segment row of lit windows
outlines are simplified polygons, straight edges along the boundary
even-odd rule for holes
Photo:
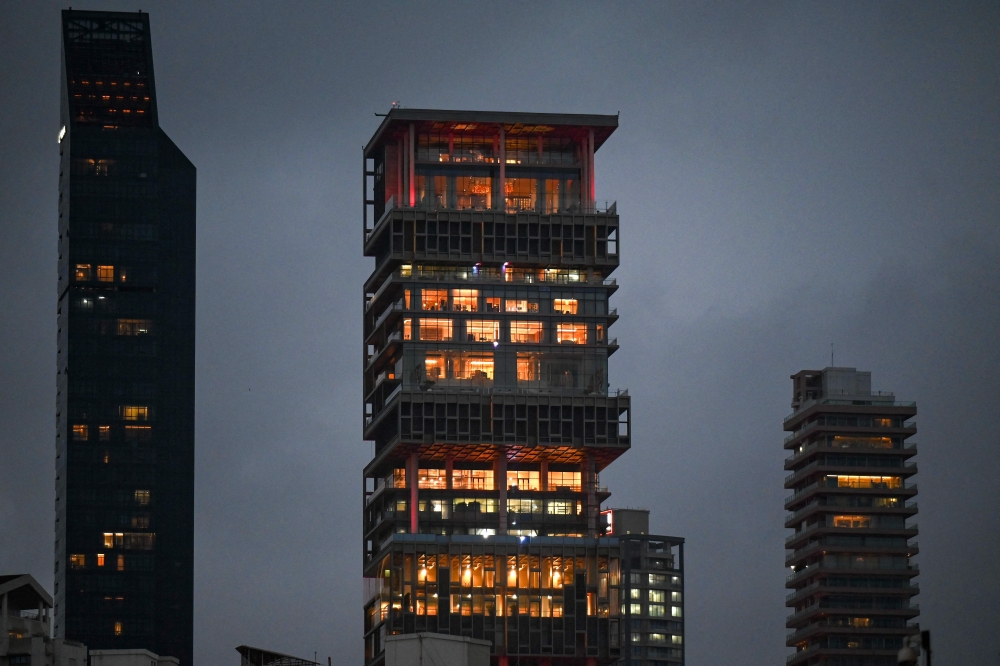
[[[118,571],[125,571],[125,557],[122,553],[115,556],[107,556],[103,553],[97,553],[93,560],[97,567],[104,568],[106,565],[113,568]],[[70,569],[86,569],[88,557],[84,554],[74,554],[69,557]]]
[[[83,264],[77,263],[73,271],[73,277],[75,282],[88,282],[96,279],[99,282],[106,282],[111,283],[116,281],[116,271],[114,265],[96,265],[96,271],[94,265],[90,264]],[[128,275],[126,268],[119,268],[117,272],[117,281],[122,283],[127,282]]]
[[[895,476],[846,475],[826,475],[826,487],[840,487],[864,489],[868,488],[891,489],[899,488],[903,487],[903,478]]]
[[[152,426],[145,426],[125,425],[125,437],[126,441],[149,441],[152,430]],[[89,441],[92,429],[91,426],[84,424],[74,424],[72,427],[72,439],[75,441]],[[98,437],[98,441],[110,441],[113,428],[109,425],[100,425],[95,428]],[[127,419],[125,420],[145,420],[143,419]]]
[[[426,311],[476,312],[480,311],[480,298],[478,289],[452,289],[449,302],[449,289],[433,289],[423,288],[420,294],[420,309]],[[539,312],[539,302],[535,300],[486,296],[483,300],[482,306],[486,312],[533,313]],[[552,313],[574,315],[578,313],[578,298],[554,298],[552,302]],[[404,291],[404,303],[407,309],[411,308],[410,289]]]
[[[633,586],[648,584],[650,586],[663,586],[667,585],[668,579],[667,575],[654,573],[645,574],[640,572],[632,572],[630,575],[630,585]],[[680,586],[681,582],[680,577],[676,576],[670,576],[670,585],[675,586]]]
[[[425,341],[451,341],[455,339],[454,323],[452,319],[438,318],[422,318],[418,320],[419,339]],[[512,343],[543,343],[545,326],[542,321],[530,321],[517,320],[509,322],[509,338]],[[471,320],[464,323],[466,340],[472,342],[492,342],[496,343],[500,341],[500,322],[496,320]],[[588,323],[558,323],[556,327],[556,342],[560,344],[587,344],[588,334]],[[403,319],[403,340],[414,340],[413,319]],[[595,330],[595,338],[599,342],[604,340],[605,325],[597,324]]]
[[[652,603],[665,603],[667,600],[668,591],[653,589],[644,590],[633,587],[630,591],[630,599],[638,601],[646,600]],[[669,594],[671,602],[678,603],[682,601],[682,593],[678,591],[671,591]]]
[[[494,490],[494,470],[473,470],[453,469],[451,489]],[[541,490],[542,472],[535,470],[507,470],[506,477],[508,489],[537,491]],[[548,471],[546,489],[580,492],[582,487],[581,480],[582,474],[578,471]],[[420,468],[418,474],[418,489],[447,489],[447,470],[443,468]],[[406,488],[406,468],[395,468],[392,474],[392,485],[396,488]]]
[[[155,533],[143,532],[128,532],[124,533],[103,533],[103,544],[105,548],[119,548],[129,550],[153,550],[155,543]]]
[[[498,512],[498,499],[494,497],[478,497],[472,498],[463,497],[448,499],[433,499],[419,500],[417,509],[421,512],[427,512],[440,513],[442,519],[448,519],[451,515],[451,509],[457,512],[494,513]],[[544,501],[531,499],[508,499],[506,503],[508,513],[525,514],[542,514],[544,505],[544,513],[548,515],[582,515],[582,502],[570,500],[548,500]],[[407,507],[407,500],[396,500],[394,509],[399,512],[405,512]]]
[[[684,642],[681,635],[672,635],[661,633],[649,633],[645,635],[645,641],[653,643],[670,643],[676,645],[680,645]],[[644,634],[640,632],[631,632],[631,642],[636,643],[643,642]]]
[[[655,604],[651,603],[646,605],[647,612],[645,614],[651,617],[667,617],[666,605],[662,604]],[[643,603],[629,603],[629,611],[631,615],[643,615]],[[670,616],[677,618],[682,617],[682,608],[679,606],[670,606]]]

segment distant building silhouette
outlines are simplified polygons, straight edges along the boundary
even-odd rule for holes
[[[918,625],[909,623],[919,612],[909,601],[919,590],[912,580],[920,571],[909,558],[917,554],[916,525],[906,521],[917,513],[915,484],[907,482],[917,471],[915,463],[908,461],[917,454],[916,446],[905,441],[916,433],[916,424],[909,420],[918,412],[914,403],[897,401],[892,393],[871,392],[871,374],[850,368],[829,367],[823,370],[805,370],[793,375],[793,413],[784,420],[784,430],[791,432],[783,444],[793,454],[785,460],[786,488],[794,492],[784,503],[790,512],[784,525],[796,531],[786,539],[786,563],[791,569],[785,586],[790,590],[785,604],[794,611],[787,619],[787,645],[798,650],[788,658],[789,666],[894,666],[905,636],[919,633]]]
[[[142,650],[178,658],[182,666],[191,666],[193,617],[194,345],[195,289],[195,168],[158,125],[149,18],[145,13],[63,11],[63,69],[60,144],[59,244],[56,568],[54,634],[86,643],[91,650]],[[107,659],[122,659],[122,653],[105,652]]]

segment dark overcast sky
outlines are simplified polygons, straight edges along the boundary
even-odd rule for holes
[[[918,403],[921,625],[934,631],[938,666],[995,666],[1000,658],[1000,228],[1000,5],[914,2],[724,4],[440,3],[144,2],[150,14],[161,125],[198,168],[197,423],[195,654],[199,665],[238,663],[233,647],[244,642],[304,656],[361,664],[361,471],[372,450],[361,438],[361,286],[373,265],[361,256],[361,148],[393,100],[410,107],[620,114],[620,128],[597,155],[597,198],[619,203],[622,261],[611,385],[629,388],[633,399],[633,449],[602,475],[617,505],[649,507],[654,530],[687,537],[687,647],[690,666],[784,664],[783,418],[790,410],[790,373],[828,365],[833,342],[837,363],[873,371],[873,385]],[[0,572],[30,572],[52,589],[60,4],[0,0]],[[137,10],[136,3],[76,1],[75,8]]]

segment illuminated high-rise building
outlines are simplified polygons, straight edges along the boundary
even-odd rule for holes
[[[194,446],[195,168],[159,127],[148,14],[72,11],[62,12],[63,56],[60,151],[57,401],[57,451],[54,631],[57,637],[80,641],[92,649],[142,649],[179,658],[181,666],[192,664]]]
[[[364,150],[366,187],[363,250],[376,264],[364,287],[364,437],[374,442],[374,457],[364,469],[365,661],[371,666],[382,663],[386,635],[428,631],[491,640],[493,664],[611,664],[623,655],[621,543],[605,533],[599,505],[610,496],[597,475],[629,448],[629,395],[608,388],[608,358],[618,347],[609,330],[618,315],[609,302],[618,285],[611,276],[619,262],[619,220],[615,206],[594,205],[594,155],[617,127],[617,116],[391,109]]]
[[[917,525],[906,522],[917,513],[915,484],[907,482],[916,472],[916,444],[906,442],[917,430],[912,418],[918,412],[914,403],[897,401],[893,394],[871,391],[871,373],[832,367],[821,370],[805,370],[793,375],[793,413],[784,420],[784,429],[790,432],[783,445],[792,454],[785,462],[785,488],[794,492],[784,503],[790,512],[784,525],[796,531],[786,539],[788,573],[786,605],[794,612],[787,618],[787,646],[798,648],[788,659],[789,666],[894,666],[905,637],[920,631],[913,621],[919,611],[910,599],[920,591],[913,579],[920,571],[910,558],[917,554]]]

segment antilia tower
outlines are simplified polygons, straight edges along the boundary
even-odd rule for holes
[[[909,601],[919,590],[913,579],[920,571],[909,558],[917,554],[917,525],[906,522],[916,514],[916,485],[908,481],[916,472],[916,444],[906,442],[916,431],[914,402],[898,402],[891,393],[871,392],[871,373],[832,367],[819,371],[806,370],[793,375],[793,413],[784,420],[784,429],[791,432],[783,446],[792,452],[784,467],[791,472],[784,485],[794,493],[784,502],[790,513],[784,525],[796,530],[786,541],[786,564],[792,568],[786,584],[790,591],[786,603],[794,612],[788,618],[787,646],[798,648],[787,660],[793,666],[894,666],[905,636],[920,632],[913,620],[919,609]]]
[[[611,275],[618,265],[619,219],[614,206],[598,208],[594,201],[594,155],[617,127],[617,116],[419,110],[393,108],[364,149],[366,188],[364,251],[376,264],[364,287],[364,437],[374,442],[374,457],[364,469],[365,660],[368,665],[383,663],[386,635],[427,631],[491,640],[493,664],[609,664],[622,656],[622,564],[618,539],[606,536],[599,505],[610,496],[597,475],[629,448],[629,396],[608,388],[608,358],[618,347],[608,333],[617,316],[608,303],[617,286]]]

